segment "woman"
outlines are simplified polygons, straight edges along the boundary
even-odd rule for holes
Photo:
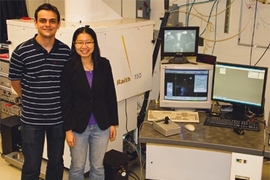
[[[62,75],[61,84],[61,98],[64,123],[66,134],[66,140],[70,148],[71,156],[71,164],[69,172],[69,179],[84,180],[84,171],[87,155],[89,151],[90,168],[89,179],[104,180],[104,172],[103,161],[109,139],[114,140],[116,136],[116,125],[118,125],[118,115],[116,93],[110,64],[108,60],[100,56],[100,52],[96,34],[92,29],[87,26],[78,28],[73,35],[71,51],[71,60],[66,64]]]

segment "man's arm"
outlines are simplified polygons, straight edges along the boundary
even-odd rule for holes
[[[19,96],[21,97],[21,81],[19,80],[12,80],[11,83],[12,88],[13,88],[18,95]]]

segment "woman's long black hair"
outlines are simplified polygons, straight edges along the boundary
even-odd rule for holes
[[[92,54],[93,61],[94,65],[94,67],[98,65],[98,61],[101,56],[100,55],[100,51],[96,34],[94,30],[88,26],[84,26],[86,27],[81,27],[76,30],[73,35],[71,49],[71,59],[75,60],[75,62],[74,63],[79,60],[80,60],[81,57],[80,56],[76,51],[75,46],[75,42],[79,34],[84,33],[86,33],[90,35],[94,41],[94,50]]]

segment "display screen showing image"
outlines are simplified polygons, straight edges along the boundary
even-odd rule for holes
[[[190,31],[184,30],[165,30],[164,35],[164,51],[167,52],[182,52],[180,53],[187,52],[194,52],[195,50],[195,37],[196,31],[194,30],[188,30]]]
[[[183,70],[167,69],[165,70],[164,99],[167,100],[171,100],[192,101],[205,101],[207,100],[208,78],[208,71],[206,70]]]
[[[211,95],[212,87],[213,69],[213,65],[205,64],[201,63],[197,64],[165,64],[167,63],[161,65],[160,74],[160,107],[170,108],[176,110],[189,110],[193,111],[197,109],[211,109]]]
[[[228,102],[234,104],[241,104],[249,106],[253,106],[262,107],[264,106],[264,97],[266,81],[267,72],[267,68],[253,66],[233,64],[227,63],[218,62],[215,66],[213,92],[212,99],[214,100]]]
[[[180,54],[186,56],[193,56],[198,54],[198,47],[199,31],[199,27],[164,27],[160,30],[162,31],[162,35],[161,40],[162,38],[161,49],[161,56],[163,57],[170,56],[174,56],[178,54]]]

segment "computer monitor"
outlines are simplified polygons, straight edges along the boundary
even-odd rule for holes
[[[162,58],[167,57],[174,57],[174,63],[185,63],[188,61],[184,58],[187,56],[196,56],[198,53],[199,30],[199,27],[192,26],[188,27],[170,26],[166,26],[161,28],[161,56]]]
[[[248,107],[264,108],[265,92],[266,84],[267,80],[267,76],[268,68],[264,67],[260,67],[248,65],[244,65],[231,63],[220,62],[216,62],[214,66],[213,88],[212,91],[212,100],[229,103],[233,105],[233,112],[225,114],[229,119],[247,120],[246,111]]]
[[[166,107],[171,109],[180,110],[190,110],[192,111],[200,109],[211,109],[211,93],[212,87],[213,69],[213,65],[208,64],[198,63],[197,65],[193,64],[162,64],[160,71],[160,107]]]

